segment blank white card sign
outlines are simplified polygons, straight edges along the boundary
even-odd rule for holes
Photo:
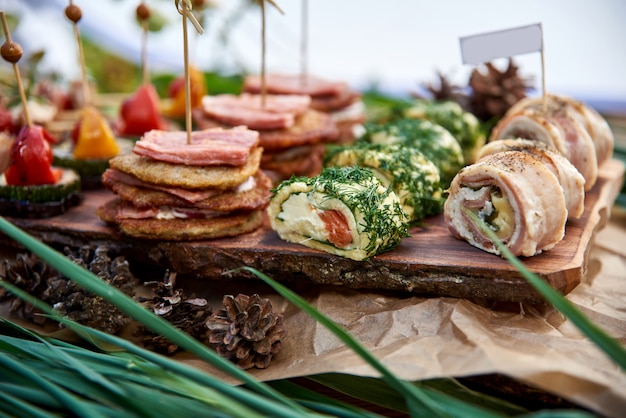
[[[540,51],[543,49],[543,44],[542,27],[541,23],[535,24],[491,32],[473,35],[460,38],[460,42],[462,58],[464,64],[476,65],[496,59]]]

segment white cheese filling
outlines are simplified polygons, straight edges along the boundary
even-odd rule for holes
[[[352,248],[357,241],[355,235],[356,227],[353,215],[345,206],[342,202],[337,199],[324,199],[323,195],[316,193],[293,193],[281,204],[281,212],[277,215],[283,224],[283,228],[301,236],[306,240],[310,239],[321,242],[330,243],[329,234],[325,222],[320,218],[320,213],[326,210],[337,210],[343,215],[347,222],[350,233],[353,236],[352,243],[348,246]]]
[[[160,206],[158,212],[154,218],[163,220],[182,219],[187,219],[192,217],[190,214],[189,210],[183,211],[177,208],[165,206]],[[220,212],[212,211],[206,210],[208,211],[200,211],[194,212],[194,217],[198,217],[198,213],[202,215],[201,218],[208,219],[216,217],[222,214]]]
[[[307,193],[297,193],[290,196],[282,205],[282,210],[278,216],[284,223],[285,228],[301,235],[315,240],[324,242],[328,240],[328,232],[324,223],[318,214],[318,210],[312,206],[307,197]]]
[[[235,192],[240,193],[252,190],[256,187],[256,181],[254,177],[255,176],[250,176],[249,178],[238,186]]]

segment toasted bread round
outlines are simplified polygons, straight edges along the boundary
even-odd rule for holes
[[[182,198],[163,191],[136,186],[114,181],[105,183],[107,187],[122,199],[130,202],[136,207],[141,208],[165,206],[180,207],[192,207],[202,209],[209,209],[221,212],[228,212],[236,210],[250,210],[261,209],[267,206],[271,193],[272,181],[266,174],[259,170],[255,176],[256,187],[250,190],[237,193],[235,189],[227,190],[203,200],[195,202],[190,202]]]
[[[240,213],[233,213],[223,216],[204,219],[195,218],[183,219],[158,219],[154,218],[144,219],[121,219],[117,218],[118,208],[123,200],[115,198],[106,203],[97,210],[97,215],[105,222],[116,225],[122,234],[136,238],[162,240],[181,241],[204,240],[235,236],[251,232],[261,227],[263,223],[264,210]]]
[[[243,182],[258,171],[263,149],[258,147],[251,154],[247,163],[241,167],[227,166],[191,166],[158,161],[132,153],[129,153],[115,157],[109,161],[110,167],[134,176],[146,182],[166,186],[175,186],[193,189],[216,188],[223,190],[235,187]]]

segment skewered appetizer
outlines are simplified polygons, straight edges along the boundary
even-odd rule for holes
[[[440,183],[439,171],[435,164],[417,149],[396,144],[374,144],[362,143],[357,145],[335,148],[328,153],[325,159],[325,166],[347,167],[358,166],[371,170],[385,187],[390,187],[398,196],[404,210],[412,223],[418,222],[429,216],[437,214],[441,212],[443,201],[443,189]]]
[[[83,188],[90,189],[101,187],[101,176],[108,167],[111,158],[129,150],[132,143],[116,138],[108,121],[94,106],[86,105],[80,112],[71,134],[71,140],[63,142],[54,148],[54,164],[61,167],[71,168],[79,174],[82,180]]]
[[[488,141],[494,141],[505,138],[520,137],[545,143],[556,149],[571,161],[585,179],[585,191],[589,190],[595,185],[598,175],[598,166],[611,157],[613,149],[613,135],[605,120],[595,111],[583,104],[568,97],[553,95],[548,95],[546,99],[546,109],[543,108],[543,99],[524,99],[508,111],[494,128]]]
[[[403,118],[383,123],[364,123],[364,131],[357,139],[357,143],[363,142],[385,144],[399,144],[405,147],[415,148],[421,152],[437,166],[443,187],[447,187],[452,179],[464,164],[463,152],[457,140],[443,127],[427,120]]]
[[[402,208],[400,198],[389,188],[383,186],[370,170],[358,167],[327,167],[316,177],[294,177],[281,183],[275,190],[268,209],[272,229],[284,240],[358,261],[364,260],[388,250],[395,248],[408,233],[408,217]]]
[[[7,216],[28,217],[50,217],[66,212],[70,207],[80,203],[79,195],[81,188],[81,179],[75,171],[52,166],[52,149],[50,144],[54,142],[54,138],[38,125],[24,126],[11,146],[9,158],[10,163],[0,178],[0,214]]]
[[[101,186],[100,177],[108,165],[108,160],[119,154],[122,150],[115,137],[112,129],[108,121],[93,104],[86,75],[78,24],[82,17],[81,8],[71,2],[64,11],[68,20],[72,22],[78,48],[79,61],[82,72],[82,84],[85,103],[79,114],[71,133],[71,141],[66,141],[55,148],[54,157],[54,163],[59,166],[73,169],[81,176],[82,188],[96,188]]]
[[[361,99],[361,94],[350,88],[347,83],[339,81],[332,81],[309,75],[272,73],[265,76],[265,88],[267,93],[281,95],[311,95],[311,108],[329,114],[337,127],[339,136],[339,142],[348,143],[354,140],[354,127],[365,122],[365,107]],[[260,76],[250,75],[244,79],[243,92],[258,94],[262,93],[262,81]]]
[[[463,151],[464,163],[470,164],[476,161],[476,155],[479,149],[485,144],[486,138],[485,134],[478,119],[471,113],[464,110],[458,103],[451,101],[434,101],[419,99],[421,100],[415,100],[412,104],[402,111],[403,116],[409,118],[425,119],[442,126],[452,134],[454,138],[458,141]]]
[[[117,129],[117,133],[122,136],[135,137],[139,137],[151,130],[166,130],[167,124],[161,116],[159,106],[159,97],[154,85],[147,83],[142,83],[132,96],[125,99],[120,107],[120,120]]]
[[[79,176],[73,170],[66,170],[52,166],[53,155],[51,145],[55,140],[42,126],[32,123],[17,64],[22,55],[21,46],[11,40],[7,27],[4,12],[0,12],[7,39],[1,48],[1,57],[13,65],[21,94],[24,111],[25,126],[21,129],[13,142],[8,133],[3,137],[0,157],[2,174],[0,178],[0,214],[9,216],[30,217],[49,217],[65,212],[68,208],[78,203],[81,184]]]
[[[120,120],[117,129],[117,133],[123,136],[138,137],[151,130],[165,130],[167,125],[165,121],[161,116],[160,103],[160,99],[156,89],[151,83],[149,79],[149,74],[146,59],[146,46],[148,30],[148,23],[151,13],[150,9],[143,1],[136,7],[136,16],[137,20],[141,25],[143,30],[142,43],[142,82],[133,95],[125,99],[122,104],[119,111]]]
[[[120,155],[110,160],[110,168],[104,173],[102,181],[117,196],[98,209],[97,214],[103,221],[115,225],[124,235],[146,239],[161,239],[177,241],[208,239],[237,235],[253,231],[262,225],[264,211],[269,202],[272,181],[259,170],[262,150],[258,145],[258,133],[243,127],[227,130],[219,128],[190,132],[190,143],[185,131],[150,131],[137,141],[132,152]]]
[[[276,183],[294,175],[301,176],[314,176],[320,172],[325,145],[336,137],[336,128],[329,115],[310,108],[311,98],[306,95],[263,95],[243,93],[239,95],[223,94],[203,97],[202,108],[194,109],[194,120],[200,128],[222,127],[227,128],[239,125],[244,125],[259,132],[260,146],[264,149],[261,167]]]

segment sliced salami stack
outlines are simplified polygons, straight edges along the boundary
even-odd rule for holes
[[[361,99],[361,94],[350,87],[346,82],[329,80],[311,75],[272,73],[265,76],[265,88],[267,93],[286,95],[308,95],[312,98],[311,107],[316,110],[330,115],[338,130],[339,136],[338,140],[342,143],[350,143],[355,139],[354,127],[362,124],[366,120],[364,104]],[[257,75],[249,75],[244,79],[243,92],[261,94],[263,87],[261,77]]]
[[[276,182],[297,175],[311,176],[320,173],[325,144],[337,139],[337,128],[329,115],[311,108],[311,97],[307,95],[264,95],[243,93],[239,95],[225,94],[204,97],[200,108],[195,109],[193,116],[197,126],[202,129],[217,127],[229,128],[242,125],[258,132],[260,145],[264,151],[260,167]]]

